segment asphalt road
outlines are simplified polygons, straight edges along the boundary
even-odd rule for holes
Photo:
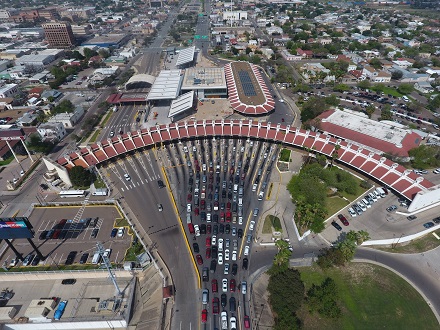
[[[126,133],[127,132],[136,129],[136,117],[137,112],[144,109],[144,106],[126,105],[122,106],[118,106],[118,111],[112,113],[111,117],[103,128],[97,140],[107,139],[112,137],[112,131],[114,136],[121,134],[120,132]]]
[[[113,168],[107,166],[105,170],[109,173],[112,182],[138,219],[153,242],[154,246],[162,257],[172,275],[175,286],[175,313],[173,317],[173,329],[178,329],[181,318],[190,320],[194,323],[198,316],[193,307],[192,301],[188,299],[196,290],[193,266],[174,212],[167,190],[158,188],[157,180],[162,179],[161,170],[152,150],[129,156],[115,163]],[[132,178],[129,182],[123,178],[126,173]],[[161,203],[164,211],[159,211],[157,204]]]

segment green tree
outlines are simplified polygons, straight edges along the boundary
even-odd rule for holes
[[[91,49],[86,47],[86,48],[83,49],[84,57],[85,55],[86,60],[89,60],[91,57],[96,56],[99,54],[95,51]]]
[[[330,318],[337,318],[342,314],[341,310],[337,304],[336,300],[338,297],[338,293],[336,284],[333,279],[327,277],[321,285],[317,285],[313,284],[311,288],[307,292],[307,302],[309,309],[313,312],[318,312],[322,316]]]
[[[275,321],[275,329],[299,329],[300,323],[296,315],[297,310],[300,308],[304,300],[305,289],[299,272],[295,269],[288,269],[283,272],[277,273],[270,276],[267,288],[269,295],[269,302],[276,316]]]
[[[335,85],[333,89],[338,92],[342,92],[350,90],[350,87],[348,85],[344,84],[338,84],[336,85]]]
[[[73,185],[77,187],[85,187],[90,185],[94,180],[94,176],[90,171],[86,169],[81,166],[75,166],[71,168],[69,172],[69,176]]]
[[[398,91],[402,94],[410,94],[414,89],[413,85],[407,83],[403,83],[398,87]]]
[[[383,69],[382,68],[382,64],[379,58],[374,58],[370,60],[369,64],[374,68],[377,70]]]
[[[395,80],[399,80],[403,77],[403,73],[402,72],[398,70],[393,70],[395,71],[392,71],[391,75],[391,79]]]
[[[365,110],[369,118],[371,118],[372,115],[375,111],[376,110],[374,105],[372,104],[368,105],[365,109]]]
[[[337,106],[341,103],[340,102],[339,98],[335,97],[337,96],[333,94],[332,95],[325,97],[325,103],[328,105],[337,107],[335,106]]]
[[[361,81],[356,85],[360,88],[363,89],[368,89],[372,86],[371,85],[369,80],[363,80]]]
[[[302,108],[301,115],[301,121],[304,122],[313,119],[328,109],[328,107],[325,102],[324,98],[316,97],[311,97],[308,101],[304,103]]]
[[[381,111],[381,115],[380,120],[391,120],[393,119],[393,115],[391,111],[391,106],[389,104],[385,104],[387,105],[384,105]]]
[[[29,136],[27,144],[28,148],[31,150],[42,153],[47,154],[53,149],[54,145],[52,142],[43,142],[39,134],[38,133],[34,133]]]

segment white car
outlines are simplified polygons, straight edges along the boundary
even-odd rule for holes
[[[124,177],[126,181],[131,181],[131,177],[127,174],[124,174]]]
[[[223,254],[222,253],[218,253],[218,264],[221,265],[223,264]]]
[[[225,277],[222,281],[222,290],[223,292],[227,292],[228,290],[228,281]]]
[[[118,230],[117,235],[119,237],[123,237],[124,235],[125,230],[124,227],[120,227]]]
[[[225,263],[224,266],[224,275],[229,275],[230,264],[229,263]]]
[[[195,234],[197,237],[200,236],[200,229],[198,225],[194,225],[194,228]]]
[[[212,246],[215,246],[217,242],[217,236],[215,235],[213,235],[211,239],[211,242]]]
[[[348,208],[348,211],[351,216],[352,217],[356,217],[357,215],[357,214],[354,210],[353,208]]]
[[[238,241],[237,240],[233,240],[233,249],[236,251],[238,247]]]
[[[236,330],[237,328],[237,326],[236,317],[232,316],[230,318],[230,329],[232,330]]]
[[[225,260],[228,261],[230,260],[230,251],[231,250],[227,249],[225,251]]]
[[[218,241],[218,251],[221,252],[223,251],[223,238],[219,238]]]
[[[206,165],[206,164],[202,164],[202,169],[205,173],[207,168]]]
[[[234,250],[232,253],[232,261],[236,261],[237,259],[237,251]]]
[[[187,205],[187,211],[189,214],[192,210],[192,206],[189,202]]]
[[[241,225],[243,224],[243,218],[244,217],[240,216],[238,218],[238,224]]]
[[[244,249],[244,256],[248,256],[249,255],[249,251],[250,249],[249,245],[246,245]]]
[[[251,220],[253,221],[250,221],[249,230],[252,231],[253,231],[255,225],[255,221]]]

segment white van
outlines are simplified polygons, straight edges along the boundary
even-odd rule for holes
[[[100,262],[101,256],[97,250],[94,255],[92,260],[92,264],[96,265],[97,264]]]
[[[238,184],[234,184],[233,191],[234,189],[234,193],[237,193],[238,189]]]
[[[409,102],[409,98],[408,97],[404,95],[403,97],[402,95],[402,100],[405,102]]]
[[[380,187],[376,188],[375,192],[376,190],[377,194],[375,195],[379,194],[381,198],[385,198],[386,194],[383,188]]]

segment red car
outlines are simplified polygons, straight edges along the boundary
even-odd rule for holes
[[[230,292],[235,292],[236,288],[236,283],[235,279],[231,279],[230,282]]]
[[[226,212],[226,222],[231,222],[231,212]]]
[[[220,307],[219,306],[219,299],[220,298],[216,297],[212,299],[212,313],[215,315],[219,314]]]
[[[197,255],[196,256],[197,262],[200,266],[201,265],[203,264],[203,260],[200,254],[199,254]]]
[[[199,214],[199,208],[195,208],[194,211],[195,215],[198,216]]]
[[[228,201],[226,207],[228,211],[231,209],[231,203],[229,202]]]
[[[187,201],[189,204],[192,200],[192,194],[188,194],[187,197]]]
[[[201,318],[202,323],[206,323],[207,321],[207,316],[208,314],[207,309],[203,309],[202,311]]]
[[[250,320],[249,316],[245,315],[244,318],[244,326],[246,329],[250,328]]]
[[[188,223],[188,227],[190,234],[194,234],[195,233],[194,226],[192,223]]]
[[[211,247],[211,237],[207,237],[206,240],[206,247]]]
[[[350,225],[349,224],[349,223],[345,216],[341,214],[339,214],[338,217],[341,222],[346,226]]]
[[[218,292],[218,283],[216,279],[213,279],[212,282],[212,292],[214,293]]]
[[[201,210],[205,210],[205,200],[201,200]]]
[[[207,225],[207,234],[211,234],[212,228],[212,226],[211,225]]]
[[[224,222],[225,220],[225,214],[226,213],[222,212],[220,214],[220,222]]]
[[[211,248],[207,248],[206,251],[206,255],[204,256],[208,259],[211,258]]]

